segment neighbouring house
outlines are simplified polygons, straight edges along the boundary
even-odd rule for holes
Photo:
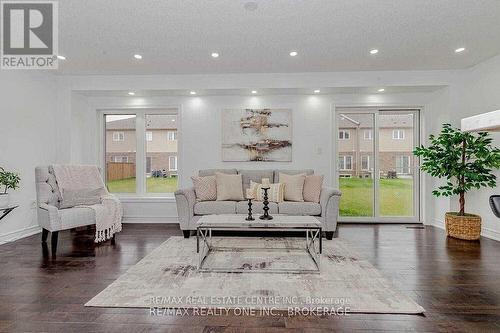
[[[374,146],[373,119],[366,117],[352,117],[348,114],[341,114],[339,118],[338,145],[339,152],[338,167],[340,177],[361,177],[373,178],[374,168],[374,160],[373,156]],[[386,115],[379,117],[379,168],[381,177],[408,177],[414,174],[414,170],[413,166],[414,160],[412,152],[414,148],[414,136],[413,119],[411,115],[404,114],[400,115],[395,114],[393,115]]]
[[[177,115],[148,115],[146,122],[146,172],[148,176],[161,174],[168,177],[177,176],[177,166],[178,164]],[[106,121],[106,162],[108,170],[115,164],[128,164],[130,165],[129,174],[135,174],[136,153],[136,118],[130,118]]]

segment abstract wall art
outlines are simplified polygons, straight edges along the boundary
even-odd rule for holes
[[[290,162],[292,159],[292,126],[291,109],[226,109],[222,111],[222,157],[223,161],[259,161],[282,162]]]

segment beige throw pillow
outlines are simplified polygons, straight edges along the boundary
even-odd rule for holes
[[[284,199],[286,201],[295,201],[300,202],[304,201],[303,194],[303,190],[306,174],[290,175],[283,173],[279,173],[279,182],[285,184]]]
[[[320,201],[320,197],[323,181],[323,175],[312,175],[310,176],[306,176],[304,184],[303,193],[303,197],[304,201],[309,202],[314,202],[318,203]]]
[[[223,201],[227,200],[236,201],[240,201],[244,200],[242,182],[242,175],[240,174],[234,175],[230,174],[216,173],[217,199],[217,201]]]
[[[195,188],[196,199],[199,201],[214,201],[217,199],[217,195],[216,176],[195,177],[191,177]]]
[[[268,190],[268,202],[274,202],[279,203],[284,201],[284,184],[277,183],[275,184],[269,184],[270,188]],[[254,195],[255,201],[263,201],[264,193],[262,189],[262,184],[251,181],[250,184],[250,188]]]

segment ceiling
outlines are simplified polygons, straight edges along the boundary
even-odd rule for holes
[[[260,88],[256,90],[256,94],[252,94],[251,89],[210,89],[196,90],[196,96],[244,96],[289,95],[312,95],[355,94],[381,94],[378,90],[381,87],[329,87],[317,88],[312,89],[302,88]],[[158,97],[181,96],[191,96],[190,90],[180,89],[173,89],[169,90],[134,90],[134,95],[130,97],[129,90],[91,90],[79,91],[80,94],[89,97],[122,97],[126,96],[131,98],[136,97]],[[444,87],[442,86],[393,86],[384,88],[384,94],[411,93],[432,93]],[[317,94],[313,91],[317,89],[321,90]]]
[[[167,0],[64,0],[59,2],[59,53],[68,58],[60,64],[59,74],[166,74],[327,72],[340,71],[461,69],[469,67],[500,53],[500,0],[469,1],[465,0],[255,0],[256,10],[245,10],[247,0]],[[465,46],[466,51],[456,54],[454,49]],[[288,55],[293,49],[299,53],[295,58]],[[210,56],[215,51],[221,54],[216,60]],[[143,55],[142,61],[133,58],[136,53]],[[368,53],[372,49],[378,49],[379,53],[375,55]]]

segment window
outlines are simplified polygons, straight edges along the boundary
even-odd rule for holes
[[[352,156],[348,155],[344,156],[339,156],[339,169],[342,170],[352,170]]]
[[[173,141],[177,140],[177,132],[175,131],[168,131],[167,134],[167,140],[169,141]]]
[[[170,156],[169,159],[169,170],[172,171],[177,171],[177,156]]]
[[[400,129],[395,129],[397,130],[393,130],[392,138],[395,140],[403,140],[405,135],[404,130]]]
[[[141,196],[151,193],[171,194],[177,190],[178,157],[177,122],[177,114],[170,110],[160,111],[150,111],[136,108],[132,113],[126,114],[116,113],[103,115],[104,125],[104,143],[105,171],[106,185],[111,193],[133,193]]]
[[[128,156],[113,156],[112,161],[112,162],[119,163],[128,163]]]
[[[136,140],[135,136],[136,120],[136,116],[132,114],[125,115],[120,114],[118,115],[105,115],[104,119],[105,139],[105,155],[106,159],[105,172],[106,184],[110,192],[115,193],[136,193],[136,167],[135,163],[136,157]]]
[[[364,130],[364,139],[367,140],[372,140],[372,130]]]
[[[348,130],[339,130],[339,140],[349,140],[350,138],[350,131]]]
[[[395,160],[396,169],[396,173],[401,174],[411,174],[410,166],[410,156],[404,155],[399,155],[401,156],[396,156],[396,162]]]
[[[113,141],[124,141],[124,132],[113,132]]]
[[[368,155],[362,155],[361,158],[361,169],[367,171],[371,169],[370,166],[370,156]]]

